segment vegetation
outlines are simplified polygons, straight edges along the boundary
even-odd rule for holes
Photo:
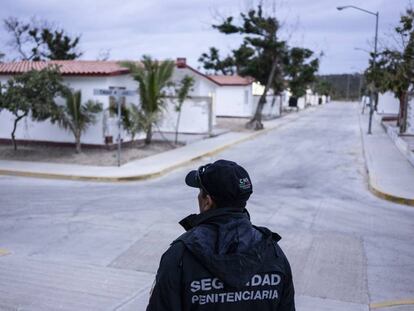
[[[401,16],[399,25],[395,29],[395,34],[401,43],[396,47],[386,49],[379,53],[379,58],[376,64],[376,69],[374,70],[372,61],[366,72],[367,81],[373,83],[378,91],[382,92],[389,91],[393,92],[396,98],[398,98],[400,105],[399,110],[398,125],[401,133],[405,132],[407,125],[408,96],[410,89],[413,90],[414,84],[414,9],[407,9],[404,15]]]
[[[59,106],[57,112],[52,121],[57,121],[60,127],[61,127],[72,132],[75,138],[76,146],[76,152],[81,153],[81,134],[86,131],[88,127],[96,122],[96,113],[103,111],[100,103],[90,100],[83,104],[82,101],[81,91],[73,91],[69,90],[64,93],[65,105]]]
[[[314,59],[310,59],[313,55],[313,51],[304,48],[292,47],[286,55],[284,68],[287,76],[288,82],[289,87],[293,97],[297,99],[305,95],[308,87],[317,80],[315,74],[318,70],[319,66],[319,59],[315,58]]]
[[[181,116],[182,107],[184,103],[185,100],[189,97],[188,95],[192,88],[194,84],[194,79],[191,77],[186,75],[183,78],[175,89],[175,91],[177,102],[175,106],[175,109],[177,113],[177,118],[175,130],[175,139],[174,141],[176,145],[178,142],[178,135]]]
[[[358,73],[352,74],[339,74],[321,75],[317,76],[317,80],[314,85],[314,89],[317,93],[322,94],[328,93],[334,100],[358,100],[361,95],[367,92],[366,88],[366,84],[364,76]]]
[[[158,117],[154,120],[147,118],[145,113],[139,106],[132,104],[127,105],[121,105],[121,117],[123,128],[131,135],[131,139],[134,140],[134,138],[139,131],[144,130],[148,128],[150,121],[154,124],[158,121]],[[175,109],[178,114],[177,115],[175,138],[175,144],[179,143],[178,142],[178,134],[182,107],[184,103],[186,98],[189,98],[188,94],[194,84],[194,80],[192,77],[185,75],[178,85],[175,85],[171,80],[167,85],[174,87],[174,94],[167,97],[175,103]],[[117,113],[117,107],[113,105],[110,109],[112,113]]]
[[[83,53],[76,51],[80,40],[80,35],[72,39],[63,29],[58,29],[46,22],[33,19],[29,22],[22,21],[14,17],[10,17],[4,20],[4,27],[11,37],[10,45],[14,48],[22,60],[31,60],[35,61],[44,60],[72,60],[80,57]]]
[[[236,23],[233,16],[228,17],[219,25],[212,26],[220,32],[226,34],[238,34],[242,36],[243,40],[242,44],[223,59],[221,59],[217,48],[211,47],[208,53],[203,53],[199,59],[205,70],[223,74],[236,74],[253,77],[258,82],[264,86],[264,91],[259,100],[255,114],[245,127],[256,129],[263,129],[262,118],[262,111],[265,104],[268,91],[272,90],[274,94],[278,94],[284,89],[286,79],[297,97],[315,80],[315,74],[319,66],[319,59],[310,59],[314,56],[312,50],[295,47],[290,49],[285,41],[279,38],[280,23],[274,14],[267,14],[260,3],[256,9],[251,9],[246,13],[240,13],[240,21]]]
[[[256,9],[251,9],[246,13],[240,13],[240,20],[236,24],[233,16],[227,17],[220,25],[214,25],[212,27],[225,34],[238,34],[242,36],[243,42],[237,49],[233,50],[231,55],[227,56],[224,60],[220,61],[218,55],[218,50],[214,48],[210,48],[210,54],[203,54],[200,59],[204,64],[204,69],[212,69],[219,70],[224,74],[231,73],[236,73],[242,76],[250,76],[265,86],[264,92],[260,98],[258,104],[257,109],[253,117],[245,126],[255,129],[263,129],[262,114],[263,107],[266,102],[266,95],[268,91],[272,86],[276,77],[279,77],[282,70],[282,56],[287,44],[279,39],[278,32],[280,28],[279,22],[275,16],[266,15],[260,3]]]
[[[43,121],[56,116],[58,108],[54,98],[65,93],[66,88],[62,83],[61,77],[56,67],[49,67],[39,71],[33,70],[14,77],[8,80],[6,84],[1,86],[0,97],[0,109],[5,109],[14,115],[14,121],[11,136],[12,142],[15,150],[17,150],[17,144],[15,138],[15,133],[18,123],[24,118],[30,116],[32,120]]]
[[[333,90],[333,86],[329,81],[322,78],[318,76],[314,84],[313,88],[316,93],[320,95],[330,96],[332,94]]]
[[[143,65],[138,65],[133,62],[123,62],[122,65],[130,69],[132,76],[139,84],[140,106],[140,110],[137,115],[140,125],[144,130],[146,134],[145,143],[150,145],[152,138],[153,126],[158,122],[166,102],[167,95],[166,90],[170,85],[175,65],[174,61],[167,61],[159,62],[154,60],[149,56],[143,56],[141,63]]]

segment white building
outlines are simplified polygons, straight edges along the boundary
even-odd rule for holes
[[[65,84],[74,89],[82,91],[82,101],[97,100],[103,104],[103,112],[98,115],[96,124],[89,127],[87,131],[81,137],[82,144],[95,145],[104,145],[114,143],[118,132],[116,115],[110,114],[109,107],[114,104],[114,99],[106,96],[97,96],[93,94],[93,89],[109,89],[115,87],[120,87],[130,90],[137,90],[138,85],[129,73],[128,69],[121,67],[116,61],[65,61],[33,62],[26,61],[0,64],[0,83],[4,83],[14,75],[23,73],[32,69],[39,70],[50,65],[58,65]],[[217,84],[206,76],[186,64],[185,59],[178,59],[176,69],[174,73],[173,80],[177,82],[186,75],[193,76],[195,83],[190,94],[191,98],[184,102],[180,132],[207,133],[215,121],[213,98]],[[22,141],[30,141],[64,143],[74,143],[74,138],[71,132],[62,129],[48,121],[40,122],[32,122],[29,116],[19,121],[15,139]],[[9,140],[12,129],[14,116],[9,112],[4,110],[0,112],[0,140]],[[163,120],[160,124],[161,130],[174,131],[175,127],[176,114],[173,101],[167,104]],[[125,98],[126,103],[139,104],[139,95]],[[122,138],[124,142],[131,140],[127,132],[122,132]],[[143,138],[142,132],[136,139]]]
[[[216,84],[215,91],[215,110],[216,116],[227,117],[252,117],[254,110],[253,89],[252,87],[253,79],[248,77],[216,75],[210,75],[207,77]]]

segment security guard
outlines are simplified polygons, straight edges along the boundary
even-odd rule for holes
[[[234,162],[224,160],[220,160],[188,173],[185,179],[186,185],[199,189],[198,201],[200,213],[191,215],[183,219],[180,223],[187,232],[174,241],[162,257],[148,306],[146,311],[229,310],[268,310],[291,311],[295,310],[294,291],[290,266],[285,256],[277,243],[280,239],[279,235],[263,227],[257,227],[251,224],[247,210],[245,209],[246,203],[253,191],[251,180],[246,170]]]

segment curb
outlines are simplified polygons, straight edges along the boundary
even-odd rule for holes
[[[375,195],[380,198],[391,202],[405,205],[414,207],[414,199],[405,198],[393,195],[382,191],[372,185],[371,178],[369,178],[369,190]],[[367,168],[368,173],[369,175],[369,171]]]
[[[388,301],[377,303],[372,303],[369,305],[371,310],[372,309],[389,308],[391,307],[409,305],[414,305],[414,299],[405,299],[407,300]]]
[[[372,173],[370,173],[370,171],[368,163],[369,162],[365,148],[365,143],[363,130],[361,124],[361,116],[359,115],[360,132],[361,136],[362,145],[363,153],[365,161],[365,167],[368,174],[368,188],[371,193],[380,198],[391,202],[400,204],[408,206],[414,206],[414,199],[405,198],[401,197],[391,194],[385,192],[379,189],[378,187],[374,186],[375,182],[372,181]]]
[[[61,180],[85,181],[108,182],[122,182],[146,180],[161,176],[175,169],[183,166],[207,156],[212,156],[229,148],[235,145],[255,138],[292,122],[300,117],[300,114],[296,114],[291,119],[283,123],[275,125],[272,127],[266,128],[262,130],[251,133],[247,136],[227,144],[218,147],[202,154],[197,155],[181,162],[173,164],[156,172],[129,176],[109,177],[87,176],[73,175],[69,175],[54,173],[31,172],[23,171],[19,171],[3,169],[0,169],[0,175],[37,178]]]

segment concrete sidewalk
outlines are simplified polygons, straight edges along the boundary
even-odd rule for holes
[[[360,122],[362,139],[364,147],[364,152],[369,178],[369,186],[371,191],[376,195],[382,198],[394,202],[414,206],[414,168],[406,158],[402,155],[377,119],[373,117],[372,126],[372,135],[367,135],[368,121],[368,112],[360,116]]]
[[[20,161],[12,161],[0,160],[0,174],[6,175],[34,177],[64,179],[83,180],[110,181],[125,181],[145,179],[161,175],[173,169],[186,164],[191,161],[196,160],[204,156],[212,155],[225,149],[233,145],[250,139],[291,122],[302,116],[315,110],[317,108],[310,108],[299,113],[289,114],[281,118],[263,122],[265,129],[261,131],[251,132],[231,132],[215,137],[196,142],[179,148],[127,163],[119,167],[109,167],[51,163]]]

